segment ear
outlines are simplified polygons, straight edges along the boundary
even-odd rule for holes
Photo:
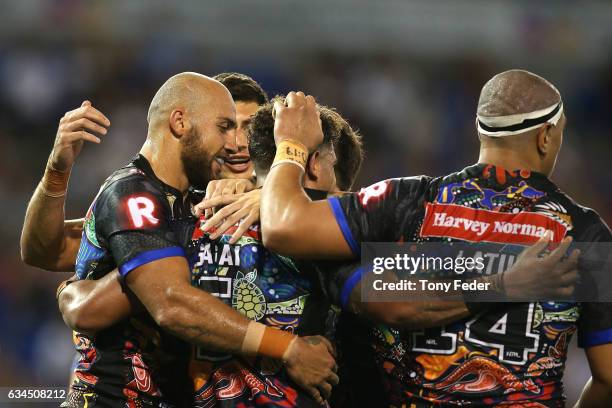
[[[319,177],[320,169],[320,152],[317,150],[311,154],[306,165],[306,175],[309,180],[313,181],[317,181]]]
[[[188,130],[188,124],[186,120],[185,113],[184,109],[175,109],[170,113],[169,120],[169,126],[172,133],[175,137],[180,139]]]
[[[547,123],[539,128],[536,136],[536,140],[538,152],[541,156],[545,156],[549,152],[551,148],[551,140],[552,136],[550,132],[551,125]]]

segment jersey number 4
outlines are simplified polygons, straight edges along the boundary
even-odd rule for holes
[[[529,353],[537,350],[539,343],[539,334],[533,330],[535,311],[535,303],[515,304],[510,307],[499,310],[488,311],[468,321],[465,326],[465,341],[497,350],[500,362],[518,365],[522,365],[527,362]],[[439,354],[455,354],[457,347],[457,334],[448,332],[441,327],[428,329],[413,334],[413,339],[412,351]]]

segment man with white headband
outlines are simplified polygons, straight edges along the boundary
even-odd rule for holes
[[[303,192],[300,181],[303,173],[299,159],[317,146],[322,136],[312,97],[296,92],[288,96],[288,106],[278,105],[276,109],[275,137],[278,151],[290,152],[296,161],[280,160],[273,165],[262,192],[261,219],[265,245],[272,250],[295,257],[330,257],[353,259],[360,258],[361,242],[445,242],[486,243],[501,249],[487,258],[487,270],[504,270],[505,251],[517,253],[546,235],[556,242],[612,242],[612,232],[596,212],[577,204],[550,180],[562,142],[565,120],[560,92],[545,79],[524,70],[511,70],[494,76],[483,87],[478,105],[476,124],[481,144],[478,163],[444,177],[407,177],[382,181],[356,193],[328,199],[328,203],[311,201]],[[447,325],[409,333],[378,325],[372,328],[372,344],[389,399],[383,406],[400,407],[462,406],[563,407],[566,403],[562,381],[568,345],[572,335],[577,331],[580,346],[585,348],[593,376],[579,403],[583,407],[611,407],[612,403],[612,310],[609,303],[556,302],[530,296],[526,302],[496,304],[475,315]],[[350,299],[361,282],[366,285],[367,270],[361,269],[350,275],[330,274],[335,290]],[[586,263],[594,245],[588,245],[580,256],[580,272],[593,272],[594,263]],[[541,276],[541,269],[534,268],[533,273]],[[552,284],[543,278],[542,287]],[[568,257],[578,256],[577,250]]]
[[[563,105],[561,101],[546,108],[529,113],[498,116],[477,115],[477,120],[478,132],[482,135],[497,137],[509,136],[527,132],[539,128],[543,124],[547,123],[556,126],[563,114]]]
[[[479,163],[495,163],[509,169],[513,168],[503,164],[525,164],[526,159],[538,164],[538,171],[547,175],[552,173],[557,155],[561,145],[565,120],[560,93],[552,84],[537,75],[521,70],[511,70],[495,76],[484,85],[479,99],[476,122],[481,144]]]
[[[486,136],[499,137],[514,135],[522,133],[539,128],[542,124],[547,123],[556,126],[563,113],[563,105],[561,101],[549,107],[529,113],[489,117],[485,116],[478,116],[477,124],[479,133]]]

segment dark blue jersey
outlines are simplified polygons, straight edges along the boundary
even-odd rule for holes
[[[166,257],[185,256],[184,248],[189,243],[195,220],[191,213],[190,204],[179,191],[165,184],[155,176],[147,160],[139,155],[127,166],[113,173],[104,183],[87,213],[81,245],[77,257],[76,271],[79,279],[99,279],[116,268],[124,277],[137,267]],[[76,382],[72,387],[76,393],[68,400],[82,405],[84,400],[117,406],[184,406],[192,401],[191,385],[187,375],[189,345],[161,330],[147,313],[142,312],[90,337],[79,333],[74,333],[74,341],[80,356],[75,372]]]

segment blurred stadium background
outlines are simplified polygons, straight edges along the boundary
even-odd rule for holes
[[[112,128],[101,146],[87,146],[79,159],[70,183],[67,216],[82,217],[104,177],[128,161],[141,145],[146,131],[146,110],[151,97],[162,82],[176,72],[191,70],[212,75],[226,70],[251,74],[272,95],[300,88],[316,96],[320,102],[337,107],[364,135],[368,155],[357,187],[388,177],[421,174],[441,175],[477,161],[477,141],[474,126],[475,107],[481,86],[493,74],[509,68],[527,68],[553,81],[563,93],[568,121],[565,143],[554,178],[575,199],[597,210],[612,224],[612,175],[609,170],[612,148],[612,53],[612,2],[495,1],[402,1],[298,0],[181,2],[132,0],[126,1],[25,0],[6,3],[0,20],[0,209],[3,219],[0,228],[0,386],[64,385],[73,354],[68,329],[64,326],[55,303],[54,290],[63,276],[27,267],[19,259],[18,240],[26,203],[41,175],[53,141],[59,117],[88,98],[112,120]],[[571,351],[565,378],[570,401],[574,401],[589,373],[582,350]]]

